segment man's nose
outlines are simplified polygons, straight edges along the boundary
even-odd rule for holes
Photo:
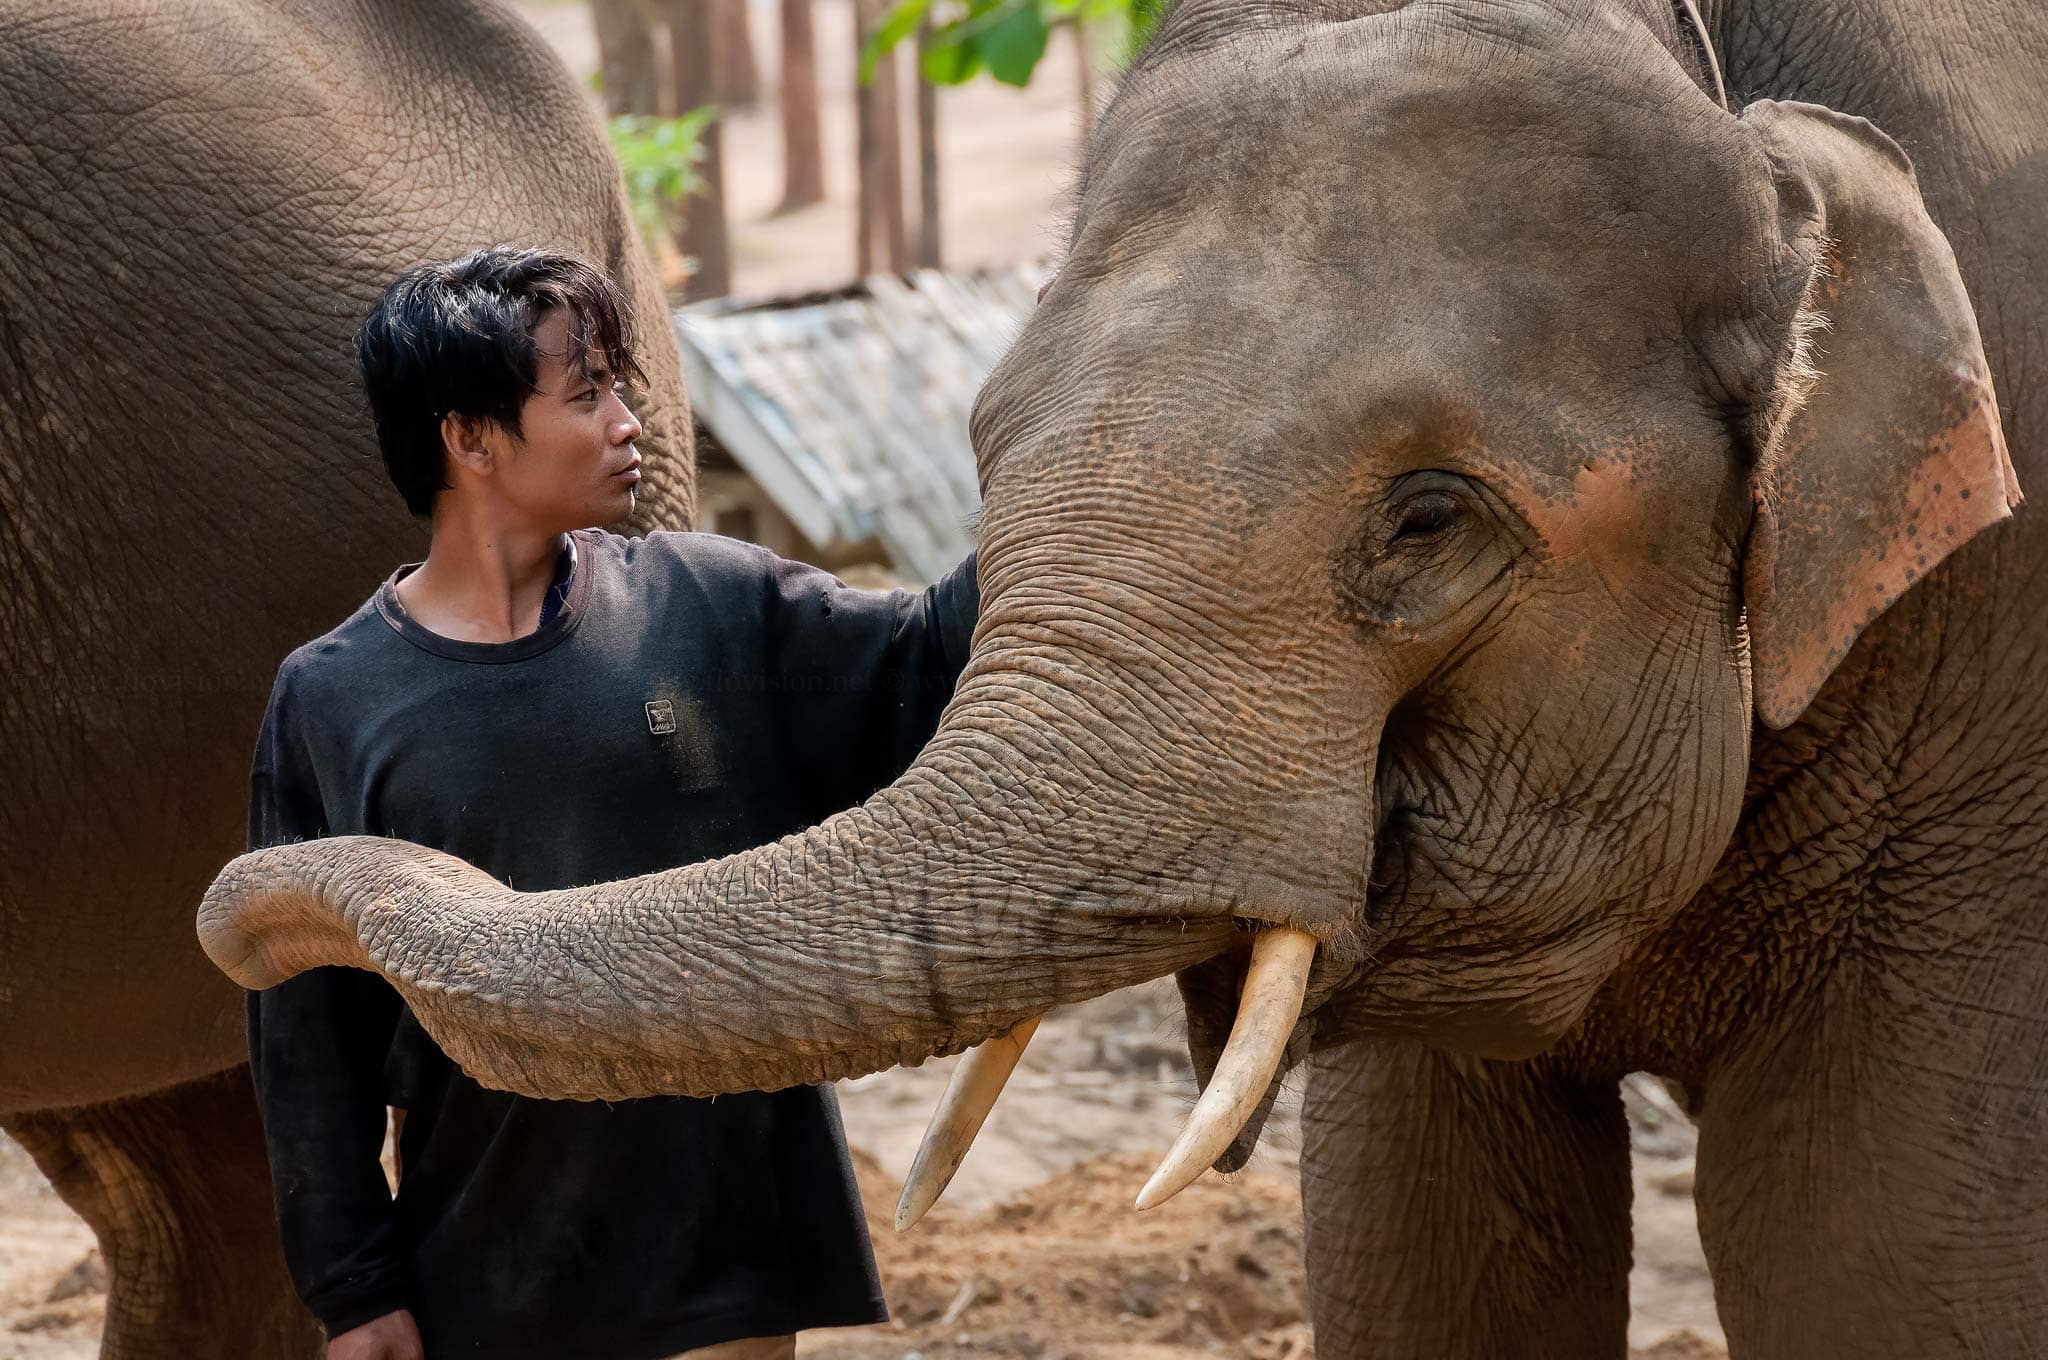
[[[622,444],[637,440],[642,435],[642,425],[629,408],[623,412],[622,419],[613,426],[613,444]]]

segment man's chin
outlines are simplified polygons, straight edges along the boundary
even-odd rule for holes
[[[628,486],[623,495],[608,498],[603,513],[593,520],[594,524],[623,530],[636,511],[638,501],[637,486]]]

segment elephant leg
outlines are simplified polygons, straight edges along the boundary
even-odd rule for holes
[[[1302,1175],[1311,1302],[1319,1358],[1427,1356],[1434,1360],[1621,1359],[1627,1348],[1631,1181],[1628,1131],[1617,1083],[1576,1080],[1550,1062],[1500,1063],[1449,1056],[1410,1042],[1349,1044],[1314,1056],[1305,1100]]]
[[[321,1332],[292,1289],[278,1242],[262,1135],[248,1070],[244,1067],[150,1095],[89,1107],[8,1115],[4,1126],[29,1152],[64,1201],[93,1227],[112,1285],[100,1354],[104,1360],[293,1360],[321,1353]]]
[[[2048,1331],[2048,1072],[2044,1067],[2041,1001],[1972,995],[1967,979],[1919,989],[1892,978],[1842,978],[1719,1063],[1702,1093],[1695,1193],[1701,1235],[1732,1360],[1843,1360],[1904,1355],[1919,1360],[2040,1354]],[[2000,965],[1991,955],[1978,960],[1989,974]]]

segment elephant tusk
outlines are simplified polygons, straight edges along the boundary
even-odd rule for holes
[[[1299,1017],[1317,940],[1305,931],[1272,926],[1257,937],[1233,1027],[1214,1072],[1176,1142],[1137,1197],[1136,1207],[1143,1211],[1165,1202],[1192,1182],[1223,1153],[1258,1106],[1269,1087]]]
[[[969,1050],[956,1067],[936,1109],[905,1182],[894,1221],[899,1233],[916,1224],[938,1199],[958,1169],[1043,1017],[1032,1017],[1008,1033]]]

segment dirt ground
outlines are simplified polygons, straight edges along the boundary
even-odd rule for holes
[[[848,1137],[859,1153],[871,1227],[894,1319],[887,1327],[816,1334],[800,1348],[808,1360],[959,1360],[985,1354],[1031,1360],[1190,1360],[1196,1356],[1305,1360],[1314,1353],[1305,1320],[1300,1197],[1295,1174],[1300,1150],[1298,1083],[1291,1083],[1251,1167],[1230,1179],[1210,1174],[1162,1208],[1139,1215],[1130,1202],[1178,1129],[1195,1096],[1173,987],[1164,981],[1057,1012],[1047,1020],[947,1195],[921,1225],[899,1236],[890,1225],[897,1192],[952,1061],[892,1071],[841,1086]],[[1724,1355],[1690,1200],[1694,1132],[1658,1087],[1628,1092],[1635,1148],[1637,1266],[1632,1276],[1631,1342],[1639,1360],[1720,1360]]]
[[[1155,985],[1051,1016],[945,1200],[907,1236],[888,1227],[898,1189],[951,1062],[875,1075],[841,1088],[847,1129],[859,1158],[893,1323],[805,1336],[805,1360],[952,1360],[981,1355],[1029,1360],[1181,1360],[1196,1356],[1308,1360],[1313,1348],[1304,1323],[1296,1102],[1282,1104],[1252,1169],[1228,1181],[1209,1175],[1165,1208],[1140,1216],[1128,1205],[1190,1105],[1193,1091],[1170,987]],[[1016,92],[985,81],[943,94],[941,139],[948,265],[1012,262],[1054,251],[1078,127],[1074,51],[1057,42],[1032,90]],[[727,149],[737,291],[757,295],[843,284],[853,271],[851,32],[845,0],[819,0],[829,202],[794,214],[772,213],[780,191],[779,139],[770,100],[729,120]],[[55,1198],[20,1148],[0,1137],[0,1360],[83,1360],[96,1354],[106,1283],[88,1230]],[[1719,1360],[1723,1355],[1690,1204],[1692,1129],[1652,1094],[1631,1099],[1636,1139],[1636,1242],[1631,1338],[1638,1360]],[[521,6],[580,76],[594,65],[594,41],[581,4],[538,0]],[[756,0],[755,31],[765,76],[773,83],[773,0]]]
[[[951,1065],[950,1059],[843,1083],[840,1095],[894,1321],[883,1326],[806,1334],[799,1349],[804,1360],[1197,1360],[1309,1360],[1313,1352],[1304,1312],[1300,1204],[1294,1173],[1299,1149],[1298,1102],[1282,1102],[1253,1167],[1233,1178],[1206,1176],[1169,1205],[1141,1216],[1129,1204],[1191,1104],[1194,1084],[1177,1034],[1178,1005],[1167,982],[1060,1011],[1048,1019],[947,1196],[917,1228],[899,1236],[890,1225],[898,1189]],[[105,1310],[105,1282],[88,1230],[57,1201],[18,1147],[0,1138],[0,1360],[89,1360]],[[1693,1131],[1675,1111],[1630,1094],[1635,1136],[1637,1264],[1632,1281],[1635,1360],[1724,1360],[1690,1202]]]

